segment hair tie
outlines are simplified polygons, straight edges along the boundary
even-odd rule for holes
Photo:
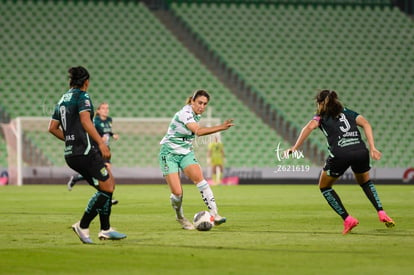
[[[199,90],[196,90],[193,95],[192,97],[192,101],[194,101],[197,95],[198,91]]]

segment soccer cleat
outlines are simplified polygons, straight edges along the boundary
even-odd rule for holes
[[[101,230],[98,235],[98,238],[101,240],[118,240],[123,239],[127,237],[125,234],[121,233],[120,233],[116,231],[112,228],[111,228],[107,230]]]
[[[348,233],[355,227],[359,224],[359,221],[353,217],[349,215],[344,221],[344,229],[342,233],[344,235]]]
[[[378,212],[378,216],[380,221],[384,223],[385,223],[386,227],[390,228],[395,226],[395,222],[387,215],[385,211],[381,210],[379,211]]]
[[[80,228],[80,222],[78,222],[72,225],[73,232],[74,231],[77,235],[82,242],[82,243],[87,244],[93,244],[93,243],[89,236],[89,229],[84,229]]]
[[[193,224],[184,217],[182,218],[176,218],[176,219],[181,225],[183,229],[188,230],[194,230],[195,228]]]
[[[214,215],[214,223],[215,225],[219,225],[224,223],[226,222],[226,218],[225,217],[221,217],[219,214],[215,214],[217,215]]]
[[[119,201],[115,199],[114,198],[111,202],[113,206],[114,205],[118,204]]]
[[[74,185],[75,185],[74,176],[71,176],[68,182],[67,181],[67,185],[68,191],[71,191]]]

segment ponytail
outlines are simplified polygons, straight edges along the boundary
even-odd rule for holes
[[[337,117],[343,110],[343,106],[341,102],[339,100],[338,96],[336,92],[332,90],[323,90],[318,93],[318,94],[315,99],[318,104],[319,104],[317,112],[318,115],[324,115],[332,117]]]

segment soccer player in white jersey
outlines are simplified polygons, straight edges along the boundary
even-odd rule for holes
[[[180,168],[190,180],[196,185],[200,192],[202,198],[214,220],[216,225],[226,222],[226,218],[219,215],[217,207],[213,193],[209,185],[203,176],[202,170],[194,154],[193,147],[193,141],[196,135],[202,136],[226,130],[233,126],[233,120],[229,119],[220,125],[209,127],[201,127],[198,123],[210,99],[208,92],[204,90],[196,90],[193,95],[188,98],[185,106],[175,114],[169,126],[167,133],[161,141],[161,146],[159,156],[160,167],[165,178],[170,188],[171,192],[170,201],[176,213],[176,219],[181,225],[183,229],[190,230],[194,229],[193,224],[184,217],[182,204],[183,198],[183,193],[179,173]]]

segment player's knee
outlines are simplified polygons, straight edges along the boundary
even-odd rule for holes
[[[109,193],[113,193],[115,189],[115,184],[112,177],[108,179],[109,180],[99,182],[99,189],[102,191],[108,192]]]

